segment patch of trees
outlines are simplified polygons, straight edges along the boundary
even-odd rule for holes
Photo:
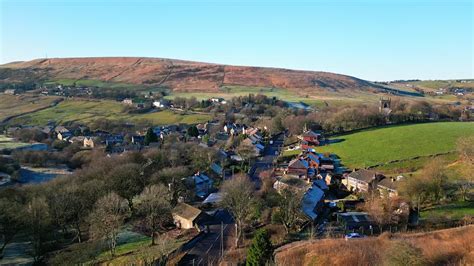
[[[471,195],[469,193],[470,189],[474,186],[474,178],[472,174],[474,171],[474,136],[460,138],[457,143],[457,148],[459,155],[458,163],[462,166],[457,170],[455,169],[451,170],[446,167],[446,162],[441,159],[434,159],[428,162],[418,174],[405,178],[401,184],[401,194],[412,202],[413,206],[419,210],[429,206],[439,204],[442,202],[449,202],[455,200],[460,200],[464,201],[469,199]]]
[[[102,98],[122,100],[126,98],[135,98],[138,96],[136,92],[132,90],[124,88],[125,89],[115,88],[92,88],[92,97],[95,98]]]
[[[131,152],[109,157],[102,153],[90,153],[84,156],[82,167],[70,176],[57,178],[49,182],[37,185],[9,188],[0,191],[0,206],[3,210],[0,214],[0,237],[6,241],[6,246],[18,233],[25,233],[31,240],[35,260],[42,261],[46,253],[58,247],[60,243],[82,242],[89,239],[94,242],[106,244],[106,249],[115,254],[118,229],[125,223],[134,224],[153,239],[163,232],[170,223],[172,207],[177,203],[179,198],[188,198],[192,195],[183,180],[199,170],[203,171],[215,158],[215,150],[200,147],[196,143],[177,143],[163,145],[162,149],[147,150],[146,153]],[[27,152],[13,155],[23,161],[45,163],[41,157],[47,158],[51,154]],[[91,255],[74,253],[77,257],[85,258]]]
[[[4,91],[8,89],[15,89],[16,92],[19,93],[37,89],[40,85],[37,82],[33,81],[29,82],[25,81],[27,82],[13,83],[0,83],[0,91]],[[6,69],[1,69],[0,72],[0,76],[2,76],[2,71],[3,70],[3,71]]]
[[[414,101],[408,102],[393,98],[391,104],[391,111],[388,115],[380,111],[376,105],[368,105],[366,104],[334,107],[328,106],[320,109],[316,112],[312,112],[308,113],[301,110],[297,111],[293,110],[283,109],[278,110],[271,118],[261,118],[258,122],[259,125],[267,127],[270,132],[275,131],[280,131],[285,129],[292,134],[301,134],[305,126],[309,129],[318,130],[322,129],[328,134],[342,133],[350,131],[390,124],[411,123],[441,120],[458,121],[463,113],[466,117],[466,112],[462,112],[461,107],[449,105],[432,105],[427,102],[421,101]]]
[[[37,128],[21,128],[23,129],[16,130],[13,135],[13,137],[23,142],[41,142],[47,139],[48,138],[47,134],[46,134],[39,129]]]
[[[115,134],[124,133],[133,134],[139,129],[147,128],[153,125],[151,122],[144,120],[138,121],[132,124],[124,120],[112,120],[102,118],[92,121],[89,125],[91,131],[95,131],[99,130],[104,131]]]
[[[11,175],[13,174],[20,169],[20,165],[14,160],[13,159],[8,157],[0,156],[0,172],[2,172]]]

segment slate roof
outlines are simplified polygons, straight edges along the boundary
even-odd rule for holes
[[[382,187],[390,189],[395,190],[397,189],[398,183],[397,181],[392,181],[392,179],[390,178],[383,178],[378,184],[378,186],[382,186]]]
[[[320,162],[319,156],[312,153],[308,153],[308,158],[315,162],[319,164]]]
[[[290,161],[290,162],[288,166],[288,167],[299,168],[307,168],[309,167],[308,162],[302,159],[297,158]]]
[[[324,190],[328,190],[329,188],[324,180],[320,179],[317,180],[316,181],[315,179],[314,184],[317,186],[321,189]]]
[[[322,200],[324,196],[324,192],[316,186],[314,184],[312,187],[307,190],[303,197],[302,201],[302,205],[301,207],[304,214],[305,214],[312,219],[316,219],[318,215],[315,211],[315,209],[318,203]]]
[[[369,170],[363,169],[359,169],[361,170],[358,170],[349,174],[349,177],[362,181],[369,183],[377,174],[377,172]]]
[[[199,215],[202,211],[201,210],[190,205],[185,203],[178,203],[172,212],[173,214],[191,221],[195,220]]]
[[[318,134],[311,130],[304,132],[303,135],[305,137],[318,137],[321,135],[319,134]]]

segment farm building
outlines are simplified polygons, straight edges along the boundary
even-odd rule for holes
[[[393,197],[398,196],[398,190],[397,190],[399,183],[399,179],[403,177],[401,176],[396,178],[395,177],[385,178],[379,182],[378,181],[377,188],[382,196],[384,195],[388,195],[389,197]]]
[[[211,217],[201,210],[190,205],[185,203],[178,203],[172,212],[172,216],[176,227],[183,229],[189,229],[196,228],[199,230],[208,223]]]
[[[345,180],[342,182],[346,186],[349,191],[364,192],[368,192],[373,190],[377,188],[377,184],[384,178],[384,176],[374,171],[364,169],[360,169],[351,173],[347,175]]]
[[[343,213],[338,213],[337,216],[337,221],[342,224],[343,224],[346,229],[349,230],[363,228],[367,229],[371,228],[371,227],[373,223],[370,218],[368,214],[364,212],[347,212]]]

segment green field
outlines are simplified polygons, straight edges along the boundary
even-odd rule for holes
[[[0,150],[5,149],[14,149],[20,147],[30,145],[27,143],[18,142],[11,138],[7,137],[3,135],[0,135]]]
[[[328,152],[337,154],[341,159],[343,164],[349,167],[367,167],[395,160],[399,160],[408,159],[419,156],[426,156],[454,151],[456,140],[460,137],[474,134],[474,123],[450,122],[441,122],[439,123],[431,123],[385,127],[336,137],[333,139],[339,139],[341,142],[322,147],[317,147],[317,152]]]
[[[224,86],[219,89],[219,92],[172,92],[171,95],[166,96],[166,98],[171,99],[178,97],[183,97],[187,98],[191,97],[195,97],[199,100],[203,100],[215,97],[220,97],[226,99],[230,99],[233,97],[242,96],[246,96],[250,94],[260,94],[265,95],[269,97],[276,97],[280,99],[284,99],[288,101],[298,101],[311,100],[307,97],[299,96],[289,90],[277,88],[256,87],[234,86]]]
[[[98,101],[76,100],[66,100],[53,107],[12,119],[10,123],[15,124],[44,125],[51,121],[55,121],[59,123],[74,122],[78,122],[87,124],[97,119],[122,120],[130,122],[136,122],[145,120],[157,125],[184,123],[190,124],[204,122],[209,120],[210,116],[202,114],[187,114],[183,115],[168,110],[164,111],[142,114],[129,114],[124,111],[124,105],[116,101],[102,100]]]
[[[46,84],[44,85],[53,85],[74,86],[72,85],[79,86],[88,86],[102,88],[118,88],[125,89],[138,90],[146,88],[146,87],[142,85],[123,83],[112,82],[96,80],[88,80],[84,79],[80,80],[72,79],[60,79],[56,80],[52,80],[44,83]]]
[[[386,174],[394,174],[414,173],[423,168],[429,161],[433,159],[433,157],[418,157],[420,158],[401,161],[383,165],[375,168],[375,170],[383,172]],[[459,159],[459,155],[455,152],[451,152],[453,153],[448,153],[443,155],[435,156],[448,164],[452,163]]]
[[[171,99],[178,97],[182,97],[187,98],[194,97],[199,100],[203,100],[215,97],[218,97],[226,99],[231,99],[232,97],[245,96],[252,94],[256,95],[259,94],[265,95],[269,97],[275,97],[279,99],[291,102],[302,102],[317,107],[322,107],[327,103],[334,106],[346,105],[356,103],[364,103],[371,102],[375,103],[379,98],[373,94],[369,94],[359,93],[353,97],[347,94],[348,93],[339,95],[334,93],[330,94],[321,92],[322,93],[312,93],[307,95],[302,92],[298,93],[289,90],[278,88],[258,87],[232,86],[228,85],[220,88],[218,92],[173,92],[164,98]]]
[[[474,216],[474,202],[465,201],[467,202],[456,202],[445,205],[438,206],[425,210],[421,212],[421,217],[425,219],[442,218],[456,219],[460,219],[466,216]]]
[[[58,99],[57,97],[38,96],[24,95],[19,96],[0,94],[0,122],[9,117],[19,115],[27,112],[31,112],[36,110],[50,106],[54,101]]]
[[[433,91],[437,90],[441,88],[460,87],[461,88],[474,88],[474,80],[469,80],[465,82],[461,82],[456,80],[424,80],[422,81],[418,81],[399,83],[392,84],[396,87],[408,90],[414,90],[409,87],[405,85],[409,84],[423,89],[426,91]]]

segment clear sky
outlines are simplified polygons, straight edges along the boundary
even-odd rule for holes
[[[377,0],[263,1],[254,0],[234,1],[164,0],[160,1],[64,0],[0,0],[0,63],[48,57],[130,56],[159,57],[228,64],[279,67],[298,69],[326,71],[346,74],[370,80],[474,78],[473,61],[474,46],[473,27],[474,0]]]

